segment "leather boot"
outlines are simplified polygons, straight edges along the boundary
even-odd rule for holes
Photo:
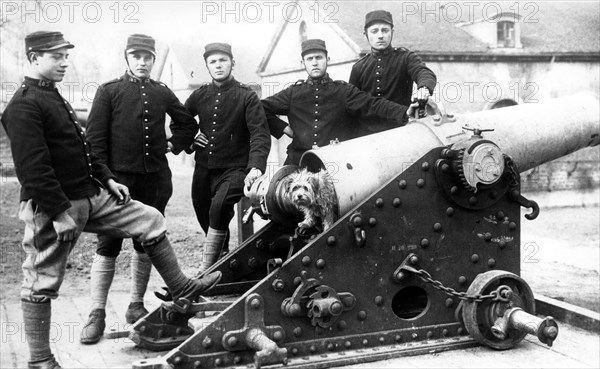
[[[80,338],[80,342],[84,344],[92,344],[98,342],[102,336],[106,325],[105,322],[106,314],[104,309],[95,309],[90,313],[88,321],[82,329]]]
[[[175,254],[167,237],[165,237],[155,244],[148,246],[143,246],[152,263],[165,282],[174,299],[185,298],[191,301],[195,300],[199,295],[213,287],[221,280],[222,272],[218,271],[199,279],[191,279],[184,275],[180,268]]]
[[[51,357],[45,360],[37,362],[29,362],[28,365],[28,369],[59,369],[63,368],[60,365],[52,355]]]
[[[146,309],[145,308],[143,303],[141,302],[133,302],[129,304],[129,305],[125,315],[127,323],[132,324],[144,316],[148,314],[148,310]]]

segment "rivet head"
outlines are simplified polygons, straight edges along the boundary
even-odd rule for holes
[[[416,184],[418,188],[423,188],[425,185],[425,180],[421,178],[419,178],[416,183]]]
[[[504,212],[502,211],[498,211],[496,215],[497,219],[501,221],[504,220],[505,216]]]
[[[413,339],[413,340],[417,340],[418,339],[418,335],[415,331],[415,333],[412,333],[411,336]]]
[[[339,330],[343,330],[347,328],[347,324],[344,320],[340,320],[337,325],[337,326]]]
[[[471,205],[476,205],[478,203],[478,199],[474,196],[471,196],[468,201],[469,201],[470,206]]]
[[[432,331],[428,331],[427,334],[426,333],[428,339],[431,339],[433,337],[433,333]]]
[[[500,249],[504,249],[505,248],[507,244],[505,240],[500,240],[499,243],[499,247]]]
[[[230,347],[233,347],[237,345],[238,341],[238,339],[234,336],[232,336],[228,338],[227,343]]]
[[[178,356],[174,358],[174,363],[177,365],[181,363],[182,361],[182,357],[180,356]]]
[[[289,309],[289,314],[292,316],[296,316],[300,313],[301,309],[300,305],[296,303],[295,303],[291,305]]]
[[[380,338],[378,339],[380,343],[385,343],[385,337],[381,336],[382,337],[378,337]]]
[[[362,344],[365,346],[369,345],[367,344],[369,343],[367,339],[363,339]]]
[[[346,349],[347,348],[348,349],[352,347],[352,343],[349,341],[345,341],[344,345]]]
[[[250,257],[248,261],[248,264],[249,268],[254,269],[258,266],[258,262],[255,257]]]
[[[384,200],[381,198],[377,198],[375,202],[376,207],[381,208],[384,204]]]
[[[475,254],[474,254],[471,256],[471,260],[473,263],[477,263],[478,262],[480,258],[479,255]]]
[[[233,360],[234,364],[239,364],[241,361],[241,357],[239,355],[235,355]]]
[[[455,212],[455,209],[452,207],[448,207],[446,210],[447,217],[448,216],[453,216]]]
[[[447,173],[449,171],[450,167],[447,163],[443,163],[445,164],[442,164],[441,169],[442,172]]]
[[[379,306],[383,305],[384,301],[384,300],[383,296],[376,296],[375,299],[375,303],[378,307]]]
[[[352,219],[353,225],[356,227],[360,227],[362,224],[362,217],[358,216],[354,216]]]
[[[454,195],[458,192],[458,187],[456,186],[452,186],[450,190],[450,192],[453,196]]]
[[[429,170],[430,166],[428,162],[423,162],[421,166],[421,167],[423,171],[427,171]]]
[[[302,329],[299,327],[297,327],[293,329],[293,332],[294,336],[299,337],[302,335]]]
[[[443,329],[442,334],[442,336],[446,337],[448,335],[448,331],[447,329]]]
[[[453,306],[454,302],[452,298],[448,298],[445,300],[445,304],[447,308],[449,308]]]
[[[516,229],[517,227],[516,223],[514,222],[510,222],[508,227],[510,231],[511,230],[512,231]]]
[[[329,236],[327,239],[327,243],[330,247],[331,246],[335,245],[336,241],[336,240],[335,236]]]
[[[327,345],[327,349],[330,351],[334,351],[335,347],[336,346],[332,343],[328,343]]]
[[[139,330],[141,332],[145,332],[146,330],[146,326],[141,326]]]
[[[304,279],[308,278],[308,272],[306,270],[302,270],[300,273],[301,278],[306,278]]]
[[[202,344],[202,346],[206,349],[211,347],[213,343],[212,339],[208,336],[207,336],[203,339]]]
[[[401,204],[401,202],[400,198],[394,198],[392,203],[394,207],[398,208]]]
[[[311,262],[311,258],[308,256],[304,256],[301,261],[304,266],[309,266]]]
[[[250,307],[254,309],[256,309],[260,308],[261,304],[260,300],[257,298],[255,298],[250,301]]]
[[[419,257],[416,255],[412,255],[409,260],[409,261],[412,265],[416,265],[419,261]]]
[[[283,280],[278,278],[279,279],[275,279],[272,284],[272,287],[274,291],[279,292],[283,290],[285,286],[285,284]]]
[[[488,232],[487,231],[484,235],[484,239],[486,242],[490,242],[492,238],[492,234]]]
[[[220,358],[216,358],[214,364],[215,362],[215,366],[221,366],[223,362],[224,361]]]
[[[291,350],[293,355],[297,355],[299,351],[298,352],[298,348],[292,348],[292,350]]]
[[[458,283],[461,285],[465,285],[467,281],[466,277],[464,276],[460,276],[458,279]]]
[[[464,331],[465,330],[461,327],[459,327],[457,331],[458,335],[462,335]]]
[[[436,232],[440,232],[442,230],[442,226],[441,223],[435,223],[433,226],[433,230]]]
[[[301,277],[297,276],[299,277],[295,277],[293,281],[295,287],[299,286],[302,282],[302,281]]]
[[[316,267],[320,269],[324,268],[326,264],[326,263],[324,259],[318,259],[316,263]]]
[[[273,333],[273,340],[276,342],[281,341],[283,338],[283,333],[280,331],[278,330]]]
[[[197,369],[201,367],[201,362],[199,361],[195,361],[193,365],[194,368]]]
[[[488,267],[493,268],[496,264],[496,262],[494,258],[490,258],[488,261]]]
[[[367,313],[364,311],[362,310],[358,312],[357,316],[359,320],[364,321],[367,317]]]
[[[229,268],[234,271],[239,269],[240,265],[238,261],[236,259],[232,259],[229,264]]]
[[[311,353],[315,353],[316,351],[316,347],[313,345],[312,344],[309,348],[309,350]]]
[[[369,225],[373,227],[374,226],[378,223],[377,222],[376,218],[372,217],[370,217],[369,220]]]
[[[401,342],[402,340],[401,334],[400,336],[399,334],[395,336],[394,340],[397,342]]]
[[[428,239],[426,238],[425,238],[421,240],[421,245],[423,248],[427,248],[428,247],[430,243]]]
[[[399,186],[401,189],[405,189],[407,187],[407,183],[406,180],[400,180],[399,182]]]

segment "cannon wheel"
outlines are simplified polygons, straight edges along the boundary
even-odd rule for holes
[[[462,316],[466,329],[473,338],[480,343],[495,349],[501,350],[510,349],[524,339],[527,333],[511,329],[503,340],[498,338],[492,333],[492,327],[497,319],[503,316],[505,311],[510,308],[519,307],[531,314],[535,314],[535,302],[533,292],[526,282],[516,274],[499,270],[495,270],[479,274],[468,288],[467,295],[472,296],[477,294],[486,295],[495,290],[500,286],[508,286],[513,291],[513,295],[508,302],[486,300],[479,302],[469,300],[464,302]]]

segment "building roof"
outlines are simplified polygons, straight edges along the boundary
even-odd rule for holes
[[[562,2],[427,2],[377,1],[337,1],[316,3],[321,6],[320,14],[344,33],[347,38],[359,46],[360,50],[358,57],[369,52],[370,47],[363,32],[365,15],[371,11],[381,9],[391,12],[394,19],[394,35],[393,46],[402,46],[419,53],[424,60],[499,60],[528,61],[549,60],[555,58],[568,61],[579,60],[600,61],[600,3],[596,1]],[[515,13],[521,26],[521,40],[522,48],[495,48],[467,31],[468,27],[485,22],[496,22],[500,15]],[[285,30],[285,20],[277,30],[259,66],[259,73],[264,72],[280,38],[278,34]]]
[[[410,3],[394,1],[372,1],[368,2],[346,1],[338,1],[338,9],[334,17],[338,20],[337,25],[367,53],[370,48],[363,33],[364,15],[369,11],[383,9],[391,12],[395,21],[394,45],[403,46],[415,51],[437,53],[483,53],[506,52],[506,49],[495,49],[467,33],[463,27],[473,22],[492,22],[497,10],[505,12],[514,12],[516,2],[430,2]],[[512,49],[513,52],[529,54],[544,53],[600,53],[600,4],[596,1],[574,2],[558,2],[539,2],[519,3],[518,13],[521,17],[521,35],[522,49]]]

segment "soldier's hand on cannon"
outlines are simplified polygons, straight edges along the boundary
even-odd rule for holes
[[[252,168],[248,173],[244,180],[245,187],[248,191],[249,190],[254,182],[263,174],[261,170],[256,168]]]
[[[193,151],[198,149],[199,148],[204,148],[208,145],[208,141],[207,137],[203,132],[199,132],[194,139],[194,141],[191,147],[190,147]]]
[[[418,100],[414,100],[409,106],[407,112],[406,110],[406,115],[410,118],[408,119],[419,118],[414,116],[418,112],[419,106],[419,102]]]
[[[416,97],[418,101],[427,101],[430,95],[429,91],[427,87],[422,87],[417,90],[417,92]]]
[[[106,184],[108,191],[114,196],[118,199],[117,204],[121,205],[126,203],[130,201],[131,199],[128,187],[115,181],[113,179],[109,179]]]
[[[57,234],[57,238],[59,242],[68,242],[72,241],[76,238],[77,226],[73,219],[65,211],[59,214],[53,221],[53,226]]]

